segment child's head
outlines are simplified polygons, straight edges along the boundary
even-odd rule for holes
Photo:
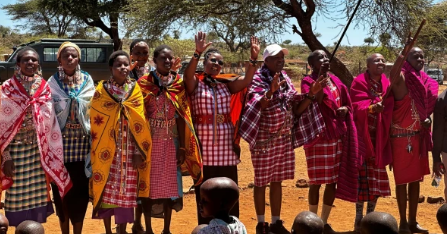
[[[323,234],[324,224],[321,218],[316,215],[315,213],[308,211],[303,211],[296,216],[293,224],[291,234]]]
[[[363,217],[363,218],[360,225],[361,229],[361,234],[381,234],[385,233],[390,234],[398,234],[398,225],[396,219],[391,215],[387,213],[381,212],[372,212]]]
[[[200,213],[202,217],[214,217],[218,214],[228,214],[231,209],[236,203],[239,197],[239,189],[235,182],[229,178],[223,177],[217,177],[206,180],[201,186],[200,191],[201,200],[200,203]]]
[[[203,224],[196,226],[193,230],[191,234],[198,234],[200,230],[208,226],[207,224]]]
[[[438,210],[436,216],[438,223],[443,233],[447,233],[447,203],[444,203]]]
[[[0,213],[0,234],[6,234],[8,230],[9,225],[9,221],[8,220],[4,214]]]
[[[45,232],[43,226],[39,223],[34,221],[28,220],[26,220],[19,224],[16,228],[15,234],[44,234]]]

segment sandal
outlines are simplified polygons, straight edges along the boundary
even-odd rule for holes
[[[145,232],[141,224],[133,224],[132,228],[131,231],[132,229],[132,234],[140,234],[145,233]],[[148,233],[151,234],[153,233]]]
[[[302,179],[298,179],[296,183],[296,187],[301,188],[308,188],[309,186],[308,182],[306,181],[308,180]]]
[[[436,204],[438,203],[443,204],[445,201],[443,197],[428,197],[427,199],[427,203],[432,204]]]

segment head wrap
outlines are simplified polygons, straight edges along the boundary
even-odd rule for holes
[[[81,59],[81,51],[79,47],[74,43],[67,41],[63,43],[62,43],[60,47],[59,48],[57,55],[57,59],[59,59],[62,51],[66,48],[69,47],[73,47],[78,53],[79,59]]]

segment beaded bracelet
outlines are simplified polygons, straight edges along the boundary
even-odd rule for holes
[[[257,63],[257,59],[253,59],[251,57],[249,60],[250,65],[253,65],[251,66],[256,67]]]

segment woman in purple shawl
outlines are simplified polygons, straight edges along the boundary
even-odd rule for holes
[[[391,146],[389,143],[389,132],[394,104],[392,99],[383,100],[383,98],[390,88],[390,83],[385,74],[383,74],[385,67],[385,59],[381,54],[375,53],[368,57],[367,61],[367,71],[361,74],[355,78],[351,86],[350,93],[355,123],[357,128],[359,139],[359,156],[361,159],[362,166],[359,170],[359,184],[358,199],[356,206],[355,230],[360,229],[360,222],[363,217],[364,202],[367,202],[367,213],[373,212],[375,208],[378,197],[383,197],[391,195],[386,167],[392,161]]]

